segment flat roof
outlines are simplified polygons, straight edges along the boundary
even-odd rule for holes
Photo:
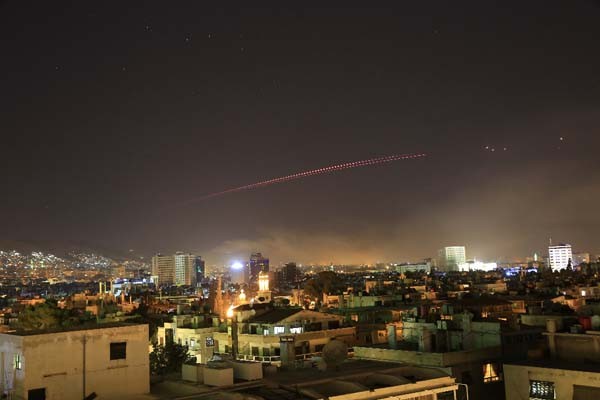
[[[16,336],[28,336],[50,334],[68,332],[94,330],[116,328],[149,325],[143,323],[121,322],[113,322],[109,323],[98,323],[86,324],[70,327],[61,327],[38,330],[16,330],[3,333]]]
[[[529,360],[517,362],[513,362],[507,363],[505,365],[528,366],[542,368],[562,370],[567,370],[600,373],[600,364],[590,363],[580,363],[560,360],[548,359],[541,359],[537,360]]]
[[[434,367],[415,366],[403,363],[357,359],[351,358],[346,360],[335,369],[329,369],[322,371],[316,368],[310,368],[295,370],[282,370],[271,376],[265,376],[265,380],[273,381],[280,385],[289,386],[308,386],[313,385],[319,382],[340,379],[344,380],[352,377],[367,376],[374,374],[386,374],[420,377],[416,381],[427,379],[450,376]]]

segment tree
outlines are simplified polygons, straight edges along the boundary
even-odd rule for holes
[[[195,361],[195,357],[191,357],[188,352],[188,347],[170,341],[165,345],[153,344],[153,350],[150,354],[150,370],[153,375],[165,375],[172,372],[181,372],[182,365],[187,362]]]
[[[316,277],[309,279],[306,283],[304,287],[304,292],[311,297],[316,298],[320,300],[323,294],[324,293],[328,294],[337,292],[344,288],[343,284],[343,280],[338,279],[337,273],[330,271],[321,271]]]
[[[29,306],[19,314],[17,325],[17,329],[27,331],[66,328],[81,325],[94,320],[93,316],[88,312],[83,312],[76,310],[63,309],[59,308],[56,301],[52,299],[48,299],[44,303],[34,306]]]

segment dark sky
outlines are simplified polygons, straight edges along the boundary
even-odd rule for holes
[[[263,8],[204,1],[35,1],[0,1],[0,104],[1,158],[0,239],[81,241],[121,251],[132,249],[148,254],[158,251],[196,251],[215,265],[260,249],[276,262],[359,262],[416,260],[432,255],[443,245],[465,244],[468,256],[486,259],[522,257],[544,249],[549,238],[572,243],[577,251],[600,252],[600,2],[588,1],[396,1],[365,9],[370,2],[345,2],[345,8],[308,7],[309,2],[276,2]],[[335,163],[410,152],[428,152],[427,158],[334,173],[188,204],[179,204],[212,192]]]

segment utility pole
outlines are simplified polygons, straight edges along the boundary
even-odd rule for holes
[[[83,382],[82,380],[83,386],[83,395],[82,399],[85,400],[86,398],[86,337],[84,333],[83,338],[83,363],[82,376]]]

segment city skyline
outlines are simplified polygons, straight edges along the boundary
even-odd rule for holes
[[[440,247],[461,244],[477,259],[521,258],[546,248],[548,237],[573,244],[575,251],[600,252],[595,233],[600,225],[595,199],[599,194],[600,58],[596,50],[600,9],[596,2],[489,2],[464,1],[460,8],[439,2],[384,7],[308,8],[292,5],[267,8],[214,7],[193,2],[165,9],[161,2],[145,2],[143,7],[79,4],[63,7],[41,3],[35,11],[19,1],[0,4],[0,24],[7,61],[0,68],[7,81],[0,96],[3,130],[9,136],[0,165],[6,195],[0,197],[0,240],[79,242],[126,253],[131,249],[146,255],[183,250],[202,255],[209,264],[219,264],[260,250],[277,264],[289,261],[354,264],[434,257]],[[182,205],[206,195],[304,171],[361,160],[411,153],[428,153],[421,159],[342,171]]]

